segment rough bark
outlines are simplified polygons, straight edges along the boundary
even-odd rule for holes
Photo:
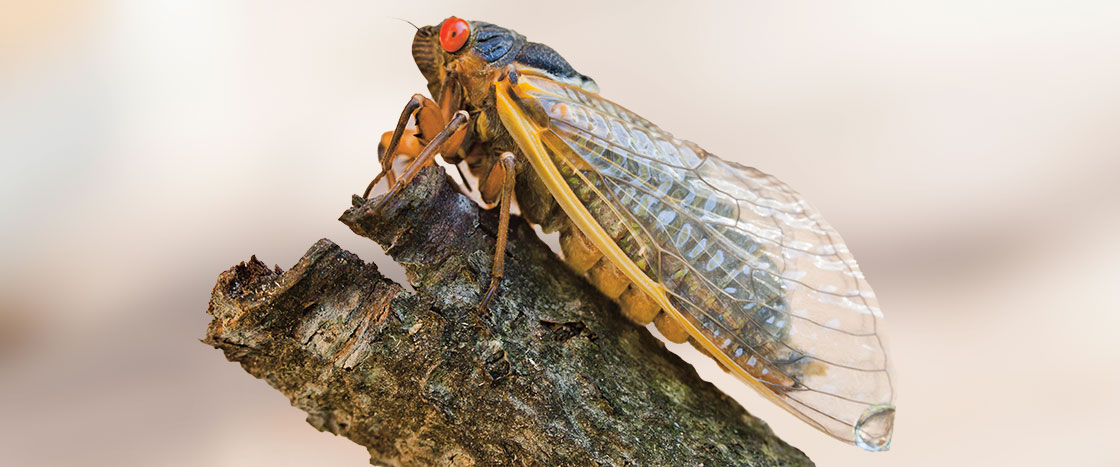
[[[355,196],[354,205],[341,218],[352,230],[381,244],[406,270],[415,293],[383,277],[375,267],[325,239],[317,242],[291,270],[270,269],[255,257],[219,275],[207,312],[213,316],[205,341],[287,396],[315,428],[347,437],[368,449],[372,463],[393,465],[604,464],[806,465],[811,462],[799,451],[778,439],[768,427],[710,384],[648,332],[624,319],[615,305],[565,266],[525,222],[515,217],[511,223],[506,272],[499,294],[486,312],[476,310],[491,264],[497,218],[451,188],[440,169],[426,169],[382,214],[372,211],[372,203]]]

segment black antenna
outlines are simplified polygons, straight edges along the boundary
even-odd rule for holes
[[[407,23],[412,26],[417,30],[420,30],[421,28],[410,21],[407,20],[402,18],[396,17],[393,18]]]

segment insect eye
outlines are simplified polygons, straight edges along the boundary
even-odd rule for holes
[[[465,45],[470,33],[469,25],[465,20],[455,17],[451,17],[444,21],[440,29],[439,37],[441,45],[449,54],[458,51]]]

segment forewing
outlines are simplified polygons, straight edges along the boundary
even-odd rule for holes
[[[547,131],[551,155],[573,190],[591,194],[584,204],[604,203],[628,233],[626,252],[655,281],[665,285],[671,304],[700,332],[692,337],[707,341],[737,366],[735,373],[751,379],[795,414],[842,440],[860,443],[855,428],[874,415],[876,424],[893,424],[893,392],[882,335],[882,317],[875,296],[839,235],[792,188],[763,172],[719,159],[690,142],[680,140],[633,113],[593,94],[540,77],[523,76],[515,89],[521,103]],[[890,426],[862,428],[885,430],[888,443]]]

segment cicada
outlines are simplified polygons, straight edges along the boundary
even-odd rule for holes
[[[489,287],[480,302],[484,309],[500,288],[511,203],[516,200],[524,218],[548,232],[559,231],[564,261],[619,304],[623,314],[640,325],[654,324],[668,341],[690,342],[748,385],[805,422],[838,439],[875,452],[889,449],[895,412],[894,394],[883,337],[883,317],[873,291],[837,232],[795,191],[769,174],[719,158],[691,142],[677,138],[647,120],[600,95],[596,81],[580,73],[551,48],[497,25],[451,17],[437,25],[417,28],[411,53],[434,99],[418,94],[408,101],[394,131],[385,133],[379,148],[382,170],[369,187],[386,177],[391,185],[382,206],[438,155],[460,168],[463,162],[477,179],[481,200],[499,209],[499,231]],[[398,178],[391,167],[401,158],[409,160]]]

